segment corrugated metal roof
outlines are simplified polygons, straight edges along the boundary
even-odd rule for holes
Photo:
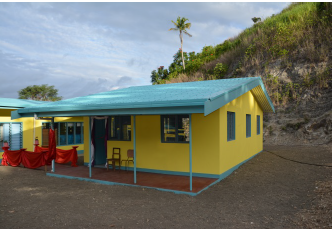
[[[5,109],[13,109],[22,108],[39,105],[42,104],[48,103],[50,102],[41,101],[27,100],[23,99],[5,98],[0,98],[0,108]]]
[[[78,111],[114,109],[150,108],[157,107],[173,107],[196,106],[204,106],[206,101],[212,101],[216,98],[225,97],[224,101],[228,101],[231,97],[227,96],[228,92],[236,91],[238,95],[243,94],[254,87],[254,86],[261,85],[266,102],[267,101],[268,106],[262,104],[263,110],[270,111],[274,110],[273,106],[267,93],[260,77],[252,77],[250,78],[239,78],[203,81],[156,85],[140,86],[132,87],[116,90],[104,92],[86,96],[59,101],[48,104],[43,104],[36,107],[31,107],[18,110],[18,113],[28,113],[49,112],[54,111],[58,112],[65,111]],[[249,89],[247,85],[253,85]]]

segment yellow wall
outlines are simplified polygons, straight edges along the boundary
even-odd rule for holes
[[[251,92],[247,93],[234,100],[223,107],[206,116],[203,114],[192,114],[192,129],[193,133],[192,140],[192,157],[193,173],[210,174],[218,175],[235,166],[259,152],[263,149],[263,112],[255,100]],[[136,117],[136,144],[137,168],[181,172],[189,172],[189,143],[161,143],[161,121],[159,115],[142,115]],[[121,148],[121,159],[127,159],[127,149],[133,149],[133,130],[132,132],[131,141],[108,141],[108,157],[112,157],[112,147]],[[231,111],[236,113],[236,136],[234,141],[227,141],[227,111]],[[85,163],[89,163],[89,134],[89,118],[85,116],[84,120],[85,142],[84,159]],[[246,114],[251,114],[251,137],[246,138]],[[257,136],[256,129],[256,115],[260,115],[261,127],[261,134]]]
[[[136,145],[137,167],[147,169],[161,170],[183,172],[189,172],[189,143],[161,143],[161,121],[159,115],[145,115],[143,116],[136,116]],[[219,170],[219,160],[214,159],[219,157],[219,134],[218,121],[219,113],[218,111],[206,117],[202,114],[192,114],[193,138],[193,172],[198,173],[205,173],[218,174]],[[113,147],[121,148],[121,159],[127,159],[127,149],[133,149],[133,130],[132,132],[131,141],[108,141],[108,156],[111,157]],[[89,145],[85,143],[84,158],[85,163],[89,163]],[[85,117],[85,134],[89,129],[88,125],[89,119]],[[89,141],[87,133],[86,136],[85,142]],[[133,116],[131,122],[133,125]]]
[[[34,118],[23,118],[12,120],[11,119],[11,111],[13,111],[14,110],[6,109],[0,109],[0,122],[20,122],[24,125],[22,125],[23,137],[23,148],[27,148],[28,151],[33,151],[34,147],[34,129],[33,127],[35,126],[35,137],[39,137],[38,138],[41,145],[42,129],[42,123],[45,122],[50,122],[46,120],[35,120],[35,125],[34,123]],[[83,117],[72,117],[74,118],[66,117],[62,117],[60,118],[55,118],[55,122],[81,122],[83,121]],[[68,145],[64,146],[59,146],[56,148],[65,149],[72,149],[72,145]],[[78,150],[84,150],[84,144],[75,144],[75,146],[80,146],[76,149]],[[0,153],[0,160],[2,157],[2,153]],[[2,151],[2,147],[1,145],[0,150],[1,151]],[[85,137],[86,134],[84,134],[84,139]],[[88,132],[83,132],[85,133],[90,133]]]
[[[262,110],[254,98],[251,92],[249,91],[226,105],[219,109],[220,111],[220,170],[219,172],[220,174],[235,166],[245,160],[263,150],[263,114]],[[236,128],[235,133],[235,140],[231,141],[227,141],[227,111],[235,112],[235,124]],[[251,114],[251,137],[246,138],[246,114]],[[260,115],[261,128],[260,135],[257,135],[256,128],[256,115]]]

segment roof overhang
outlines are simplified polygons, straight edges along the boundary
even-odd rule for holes
[[[257,78],[258,79],[245,84],[224,93],[218,95],[214,97],[213,96],[205,102],[204,107],[204,114],[205,116],[215,111],[237,98],[249,91],[251,91],[253,95],[262,108],[264,112],[275,112],[275,110],[271,100],[268,94],[265,89],[264,85],[261,79]]]
[[[161,107],[139,108],[117,109],[90,110],[83,110],[61,111],[42,112],[30,113],[19,113],[19,110],[11,111],[11,120],[26,117],[34,117],[36,113],[36,117],[66,117],[89,116],[94,116],[117,115],[150,115],[177,114],[200,113],[204,113],[204,105],[198,106],[188,106],[166,107]]]
[[[6,106],[0,106],[0,109],[19,109],[24,107],[20,107]]]

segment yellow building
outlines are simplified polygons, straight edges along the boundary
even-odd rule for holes
[[[50,122],[49,120],[37,120],[32,117],[21,118],[13,120],[11,118],[11,112],[19,109],[51,103],[49,102],[45,102],[28,100],[7,98],[0,98],[0,162],[2,157],[3,152],[2,148],[4,141],[8,141],[11,150],[18,150],[25,147],[29,151],[33,151],[36,137],[40,142],[40,144],[44,146],[48,145],[48,130]],[[71,149],[73,145],[79,146],[78,153],[83,154],[84,150],[83,119],[82,117],[57,117],[55,120],[57,147],[61,149]]]
[[[112,157],[113,148],[121,148],[121,158],[127,158],[127,150],[134,149],[134,163],[130,165],[130,169],[134,170],[134,178],[136,184],[136,171],[181,175],[189,175],[191,188],[193,176],[223,179],[242,164],[263,150],[263,112],[274,112],[274,108],[260,77],[240,78],[170,84],[133,87],[90,95],[22,109],[12,112],[12,118],[18,120],[25,117],[61,117],[65,116],[78,117],[83,117],[84,123],[84,142],[89,144],[84,144],[84,161],[87,165],[105,165],[107,157]],[[93,176],[90,166],[90,177]]]

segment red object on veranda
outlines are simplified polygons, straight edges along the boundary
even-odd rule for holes
[[[3,157],[2,160],[1,164],[5,166],[8,166],[8,164],[14,167],[19,166],[21,162],[21,150],[11,151],[7,150],[10,148],[8,147],[3,147],[1,148],[5,151],[4,152],[2,156]]]
[[[25,149],[21,149],[21,163],[25,166],[23,167],[32,168],[30,169],[38,168],[45,165],[47,160],[47,151],[37,152],[26,151]]]
[[[52,160],[56,159],[56,143],[55,134],[54,130],[50,129],[49,134],[49,142],[48,155],[47,164],[50,165]]]
[[[65,163],[72,162],[71,165],[73,167],[77,167],[77,159],[78,161],[77,150],[78,146],[72,146],[73,149],[67,150],[63,150],[56,148],[56,157],[55,162],[58,163],[64,164]],[[45,148],[37,146],[35,146],[35,152],[39,152],[46,151],[48,152],[49,148]]]

